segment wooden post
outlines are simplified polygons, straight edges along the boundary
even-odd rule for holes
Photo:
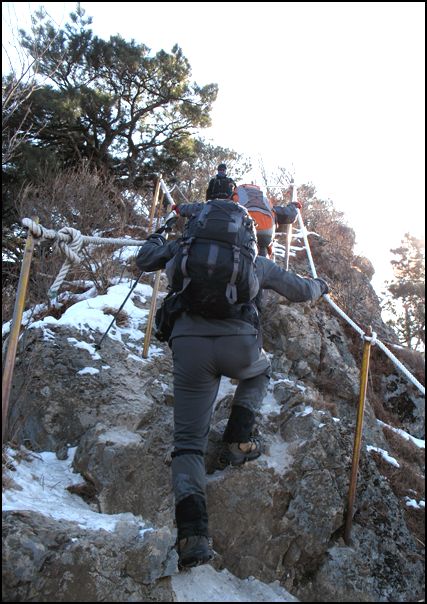
[[[13,376],[14,366],[25,301],[34,246],[34,237],[29,229],[27,237],[18,285],[11,328],[5,361],[2,379],[2,446],[6,433],[8,408]],[[34,222],[39,223],[38,217],[33,217]]]
[[[345,544],[350,545],[351,541],[350,535],[351,535],[352,520],[356,489],[358,469],[360,454],[362,435],[364,410],[368,379],[370,354],[371,346],[371,339],[365,339],[363,352],[360,385],[359,400],[354,441],[352,465],[348,500],[348,504],[344,538]],[[372,329],[368,328],[368,336],[372,336]]]

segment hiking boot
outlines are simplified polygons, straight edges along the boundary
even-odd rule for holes
[[[195,535],[184,538],[178,541],[178,553],[179,557],[178,566],[179,569],[190,568],[195,567],[208,562],[213,558],[213,553],[209,545],[208,537],[199,535]]]
[[[253,438],[252,437],[248,443],[227,443],[220,457],[220,462],[226,465],[230,464],[233,466],[238,466],[243,464],[247,461],[250,461],[258,458],[262,452],[261,444],[259,440]]]

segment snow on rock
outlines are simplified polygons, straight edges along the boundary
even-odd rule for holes
[[[175,594],[177,602],[299,602],[296,598],[279,585],[278,581],[270,584],[266,584],[252,577],[241,580],[226,570],[216,571],[211,565],[204,565],[181,573],[172,577],[172,588]]]

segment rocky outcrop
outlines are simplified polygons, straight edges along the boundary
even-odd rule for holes
[[[258,429],[266,450],[259,459],[240,468],[218,469],[217,460],[223,431],[235,385],[227,380],[216,404],[206,458],[210,528],[216,557],[209,567],[192,570],[187,576],[196,582],[213,576],[240,586],[249,601],[410,601],[419,599],[423,585],[422,553],[405,515],[404,502],[393,490],[367,445],[387,450],[388,446],[368,391],[351,544],[343,541],[359,387],[360,358],[340,322],[323,303],[291,305],[268,294],[263,315],[265,348],[271,356],[273,372],[269,390],[259,417]],[[8,601],[188,601],[188,583],[177,575],[173,505],[169,471],[173,423],[172,362],[168,346],[156,342],[158,354],[142,361],[130,341],[107,338],[100,352],[93,346],[99,334],[50,325],[48,338],[45,329],[30,329],[17,361],[9,418],[12,441],[35,451],[55,451],[58,458],[66,460],[74,446],[73,468],[80,481],[69,488],[99,514],[129,514],[113,531],[85,529],[77,522],[53,519],[48,510],[4,512],[3,541],[3,600]],[[375,396],[393,392],[386,402],[399,410],[399,401],[413,400],[418,413],[405,420],[407,428],[420,425],[423,407],[410,388],[392,388],[390,375]],[[142,530],[133,517],[142,517],[149,527]],[[89,364],[93,371],[82,372]]]
[[[172,549],[173,541],[166,527],[141,533],[135,523],[122,523],[115,532],[82,530],[77,523],[51,520],[44,514],[21,512],[7,512],[3,518],[3,601],[12,602],[32,601],[47,602],[100,602],[153,601],[168,602],[173,601],[169,577],[176,571],[176,552]]]

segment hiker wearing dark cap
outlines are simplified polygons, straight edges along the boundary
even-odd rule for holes
[[[218,164],[217,175],[210,180],[206,194],[206,200],[215,199],[228,199],[232,194],[237,184],[229,177],[226,174],[227,169],[225,163]]]

